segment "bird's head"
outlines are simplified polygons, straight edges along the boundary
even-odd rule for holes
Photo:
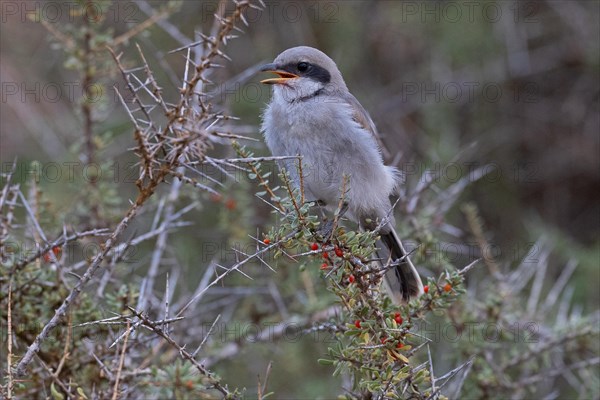
[[[274,96],[280,97],[289,102],[311,98],[323,93],[344,92],[347,88],[341,74],[334,61],[321,51],[307,46],[300,46],[286,50],[276,57],[273,63],[267,64],[261,67],[261,71],[275,73],[278,77],[262,80],[261,83],[274,85]]]

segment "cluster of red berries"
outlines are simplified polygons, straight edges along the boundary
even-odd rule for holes
[[[450,283],[446,283],[443,287],[444,292],[449,292],[452,290],[452,286]],[[426,284],[423,288],[424,293],[427,294],[429,291],[429,286],[427,285]]]
[[[316,251],[319,249],[319,245],[316,243],[312,243],[310,247],[311,252],[312,251]],[[328,268],[329,266],[327,262],[323,262],[320,268],[322,270],[324,270]],[[323,253],[323,257],[326,261],[328,259],[328,255],[325,251],[325,253]]]
[[[392,315],[397,324],[402,324],[403,320],[402,315],[398,312],[397,312]],[[360,329],[362,328],[361,320],[358,319],[354,321],[354,324],[355,328]],[[387,336],[383,336],[380,340],[382,344],[386,344],[388,340]],[[399,342],[396,346],[396,348],[400,349],[404,347],[403,343]]]
[[[388,339],[388,338],[384,336],[381,340],[381,344],[386,344]],[[400,349],[405,346],[402,344],[404,343],[399,342],[398,343],[396,346],[396,348]]]
[[[59,246],[54,246],[51,250],[57,260],[60,258],[60,255],[62,251],[62,248]],[[43,255],[44,262],[51,262],[52,260],[52,258],[49,251]]]
[[[398,325],[403,323],[403,319],[400,313],[399,312],[395,312],[392,316],[392,317]],[[356,320],[353,324],[357,327],[355,328],[361,328],[361,322],[360,320]]]
[[[322,254],[324,261],[322,264],[320,268],[323,270],[328,268],[329,266],[328,262],[330,259],[329,253],[325,250]],[[336,246],[333,251],[337,257],[343,257],[344,253],[343,250]],[[311,251],[315,251],[319,250],[319,244],[317,243],[313,243],[309,246]]]
[[[339,257],[343,257],[344,254],[342,249],[337,246],[335,246],[333,252],[334,250],[335,255]],[[310,248],[312,251],[316,251],[319,249],[319,245],[316,243],[312,243],[310,247]],[[324,251],[323,256],[326,258],[328,258],[328,253]],[[326,255],[327,253],[327,257]]]
[[[224,202],[225,207],[229,210],[235,210],[237,206],[235,199],[231,198],[227,198]],[[217,193],[211,193],[210,198],[210,200],[214,203],[219,203],[223,202],[223,197],[221,194]]]
[[[396,312],[393,317],[393,318],[398,325],[402,324],[403,320],[399,312]]]

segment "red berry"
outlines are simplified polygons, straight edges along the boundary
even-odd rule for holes
[[[444,291],[446,292],[450,292],[452,289],[452,285],[449,283],[447,283],[443,288]]]
[[[357,329],[360,329],[361,327],[361,322],[360,320],[356,320],[354,324]]]
[[[325,259],[329,259],[329,254],[326,252],[323,253],[323,258]]]
[[[336,256],[341,257],[343,256],[343,252],[339,247],[335,247],[334,251],[335,251]]]
[[[52,249],[43,255],[43,258],[45,262],[52,262],[56,260],[60,259],[60,255],[63,249],[59,246],[53,246]],[[54,257],[51,257],[53,253]]]
[[[319,249],[319,245],[317,243],[313,243],[310,248],[311,248],[312,251],[315,251]]]
[[[399,342],[396,347],[399,349],[403,348],[404,347],[403,343]]]
[[[348,278],[348,282],[352,284],[355,280],[355,279],[354,275],[351,274]]]
[[[397,324],[402,324],[403,320],[403,319],[400,314],[400,313],[397,312],[396,314],[395,312],[394,319]]]
[[[236,201],[233,199],[228,199],[225,204],[225,207],[230,210],[234,210],[236,207]]]
[[[320,268],[322,270],[324,270],[328,268],[329,266],[327,263],[323,263]]]
[[[423,288],[424,293],[427,294],[429,290],[429,286],[427,285],[426,284]]]
[[[268,237],[264,239],[263,242],[265,245],[269,245],[271,241],[270,240]]]

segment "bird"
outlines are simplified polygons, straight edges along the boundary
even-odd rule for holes
[[[349,178],[344,200],[345,217],[357,223],[362,230],[379,230],[379,238],[376,243],[376,254],[380,264],[390,266],[384,276],[384,283],[394,304],[402,304],[423,293],[423,285],[419,275],[394,228],[395,223],[390,196],[396,193],[401,182],[401,175],[396,168],[384,164],[376,126],[366,110],[350,92],[335,62],[320,50],[305,45],[286,49],[275,58],[273,62],[260,67],[260,71],[274,73],[277,77],[261,80],[262,84],[273,85],[272,96],[262,114],[261,130],[267,146],[273,156],[301,156],[302,178],[300,178],[296,160],[289,158],[279,162],[287,171],[297,189],[302,183],[306,201],[313,201],[330,209],[338,208],[341,189],[345,179]]]

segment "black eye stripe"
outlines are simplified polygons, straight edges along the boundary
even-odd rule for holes
[[[331,76],[329,72],[324,68],[318,65],[306,62],[308,68],[304,71],[299,71],[298,68],[299,63],[289,63],[281,67],[282,70],[305,77],[308,77],[319,82],[326,84],[330,82]]]
[[[313,65],[309,70],[306,75],[318,81],[326,84],[330,82],[331,76],[329,72],[324,68],[317,65]]]

